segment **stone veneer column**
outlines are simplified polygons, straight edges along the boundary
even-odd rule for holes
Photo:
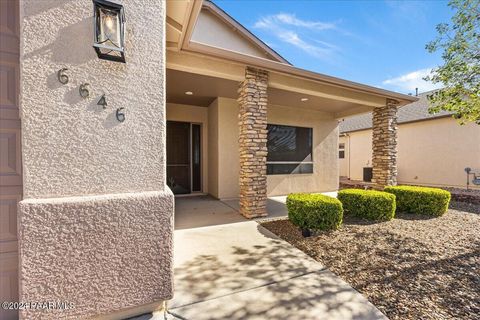
[[[240,186],[240,213],[248,218],[266,216],[267,190],[266,164],[267,148],[267,99],[268,71],[247,67],[245,74],[245,80],[240,84],[238,101],[239,105],[239,144],[240,166],[239,182]]]
[[[373,126],[372,145],[373,151],[372,155],[373,175],[372,181],[375,189],[382,190],[385,186],[396,185],[397,167],[397,101],[388,99],[385,107],[381,107],[373,109],[373,117],[372,122]]]

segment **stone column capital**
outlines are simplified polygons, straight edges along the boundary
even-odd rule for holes
[[[400,103],[399,102],[398,100],[387,98],[386,101],[386,106],[394,106],[398,107]]]

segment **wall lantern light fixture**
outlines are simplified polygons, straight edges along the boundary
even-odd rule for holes
[[[107,60],[121,62],[125,63],[125,20],[124,9],[122,5],[116,1],[98,0],[93,0],[94,8],[94,42],[93,46],[99,58]]]

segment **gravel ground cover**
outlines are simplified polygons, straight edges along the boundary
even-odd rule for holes
[[[374,305],[391,319],[479,319],[480,311],[480,205],[457,202],[452,202],[449,210],[444,216],[436,218],[409,214],[397,214],[396,218],[389,222],[374,223],[347,216],[341,229],[333,232],[321,232],[312,237],[303,238],[300,231],[288,220],[273,220],[261,222],[263,226],[322,263],[367,297]]]

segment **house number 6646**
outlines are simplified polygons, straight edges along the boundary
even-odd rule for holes
[[[123,112],[124,108],[123,107],[116,109],[116,119],[120,122],[124,122],[125,120],[125,113]],[[102,109],[106,109],[107,105],[107,100],[105,94],[103,94],[97,103],[97,105],[100,105],[104,108]]]
[[[124,109],[123,107],[116,109],[116,117],[119,122],[124,122],[125,120],[125,115],[123,111]]]

